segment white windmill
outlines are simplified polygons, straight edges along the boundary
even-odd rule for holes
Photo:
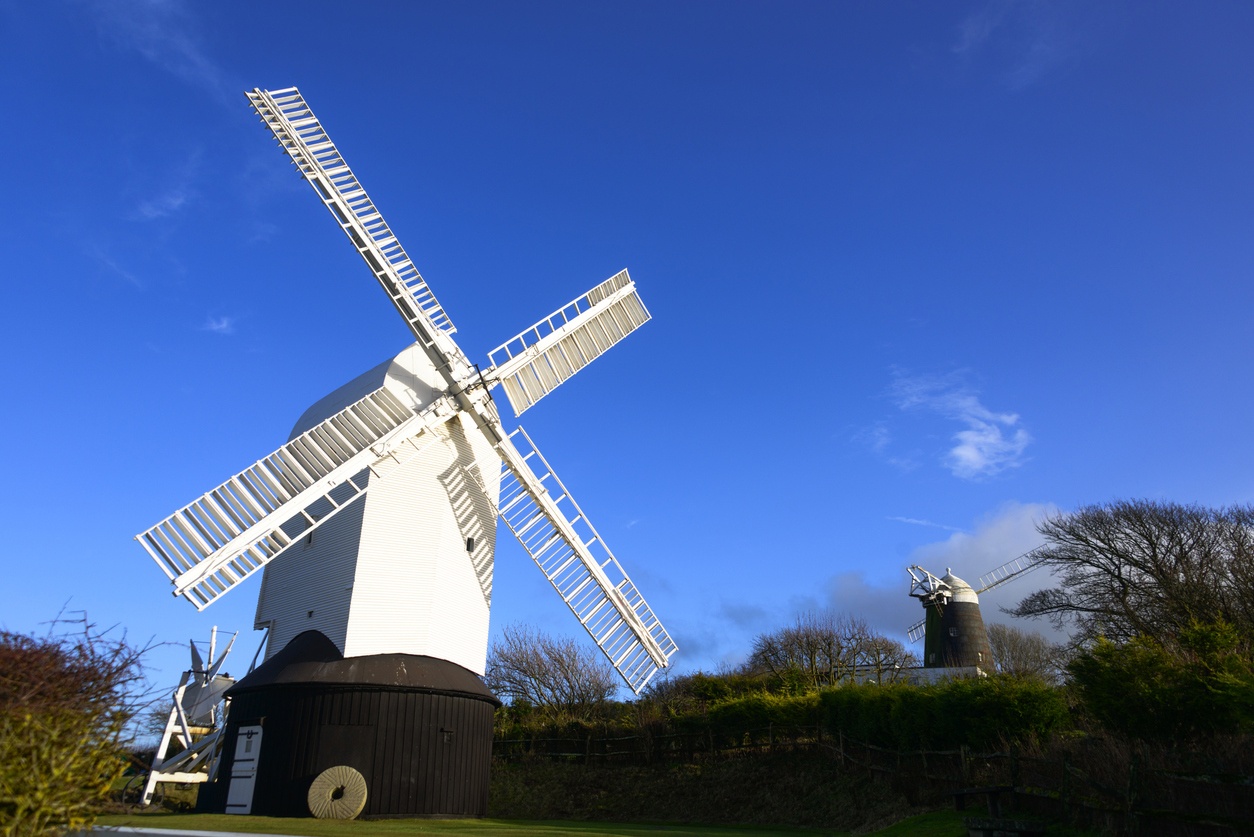
[[[414,344],[320,400],[301,416],[288,443],[136,537],[173,583],[175,593],[202,610],[261,568],[265,568],[255,625],[269,630],[265,660],[255,676],[290,683],[289,675],[264,675],[296,638],[315,630],[334,645],[299,653],[340,656],[347,662],[395,654],[443,660],[481,676],[484,670],[492,589],[495,520],[499,515],[631,689],[637,694],[676,652],[676,645],[592,525],[522,428],[505,430],[490,392],[500,384],[517,416],[650,318],[629,275],[622,271],[493,350],[484,370],[471,362],[453,340],[453,324],[297,89],[247,92],[252,106],[353,244],[416,338]],[[375,813],[412,812],[394,803]],[[231,719],[242,718],[238,699]]]

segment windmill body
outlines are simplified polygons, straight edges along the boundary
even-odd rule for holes
[[[919,600],[925,611],[924,618],[909,628],[908,635],[912,642],[924,638],[924,670],[930,678],[971,674],[982,675],[994,671],[995,662],[980,609],[978,596],[1040,567],[1046,553],[1044,547],[1038,547],[1004,564],[980,577],[978,590],[948,570],[939,578],[921,566],[913,565],[906,569],[911,578],[910,596]]]
[[[297,89],[248,92],[253,108],[331,214],[411,331],[417,342],[318,401],[301,416],[286,444],[136,537],[173,584],[175,593],[202,610],[255,574],[263,573],[255,625],[268,630],[265,662],[232,687],[219,781],[206,785],[197,804],[204,810],[291,816],[347,810],[373,816],[482,815],[486,809],[493,712],[498,702],[483,685],[497,519],[514,535],[559,596],[632,690],[639,693],[676,652],[676,645],[581,508],[523,429],[505,430],[490,391],[500,387],[519,416],[650,318],[626,270],[614,275],[488,353],[484,367],[472,363],[453,340],[454,325]],[[350,785],[360,805],[344,806],[312,795],[340,792]]]
[[[254,627],[267,630],[267,660],[302,632],[315,629],[332,641],[346,658],[388,653],[423,655],[450,661],[480,675],[484,673],[491,601],[500,458],[464,413],[436,429],[442,440],[418,454],[401,469],[349,503],[333,520],[302,538],[300,526],[293,526],[293,546],[265,567]],[[293,440],[364,396],[384,386],[415,413],[430,405],[439,394],[440,376],[416,344],[321,399],[301,416],[292,433]]]
[[[917,578],[911,595],[920,599],[925,611],[925,633],[924,668],[970,669],[975,668],[984,673],[992,672],[993,660],[976,592],[969,584],[949,571],[939,579],[923,570],[927,577],[920,582]],[[912,575],[921,568],[911,567]]]

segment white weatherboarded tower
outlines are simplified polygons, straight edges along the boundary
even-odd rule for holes
[[[477,813],[477,798],[459,802],[462,785],[414,794],[415,777],[430,759],[441,759],[441,776],[458,775],[446,745],[466,739],[469,782],[483,753],[482,719],[460,722],[466,706],[450,704],[428,744],[415,743],[407,767],[394,754],[371,756],[365,742],[396,734],[395,726],[438,712],[427,705],[460,694],[479,707],[492,699],[473,676],[484,674],[497,517],[503,520],[631,689],[638,693],[676,652],[675,644],[596,531],[521,427],[505,430],[490,392],[500,385],[518,416],[650,317],[624,270],[490,352],[486,369],[471,363],[453,340],[453,324],[296,88],[248,92],[251,105],[339,224],[412,332],[417,342],[320,400],[301,416],[287,444],[136,537],[173,583],[175,593],[202,609],[264,567],[255,627],[269,629],[265,663],[235,687],[225,751],[238,754],[237,778],[219,793],[227,810],[293,814],[296,785],[312,772],[340,778],[344,767],[362,774],[366,814]],[[329,728],[284,727],[288,715],[332,712],[291,703],[303,688],[309,701],[333,702],[347,688],[358,696]],[[362,708],[365,683],[420,695],[407,709],[386,695],[376,713]],[[283,761],[283,776],[267,766]]]
[[[254,627],[268,628],[267,659],[305,630],[316,629],[332,640],[346,657],[399,653],[436,656],[482,675],[486,654],[501,457],[463,412],[431,430],[432,440],[400,469],[369,487],[363,498],[324,522],[332,503],[310,510],[319,526],[315,532],[298,523],[291,526],[294,538],[281,559],[266,564]],[[439,377],[432,363],[416,345],[366,373],[312,406],[296,424],[293,440],[312,430],[362,398],[383,389],[418,413],[438,396]]]

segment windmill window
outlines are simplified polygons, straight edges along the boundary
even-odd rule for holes
[[[949,635],[952,637],[958,637],[959,632],[957,627],[949,627]]]

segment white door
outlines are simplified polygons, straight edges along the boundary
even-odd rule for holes
[[[239,727],[225,810],[229,814],[250,814],[262,736],[262,727],[259,725]]]

